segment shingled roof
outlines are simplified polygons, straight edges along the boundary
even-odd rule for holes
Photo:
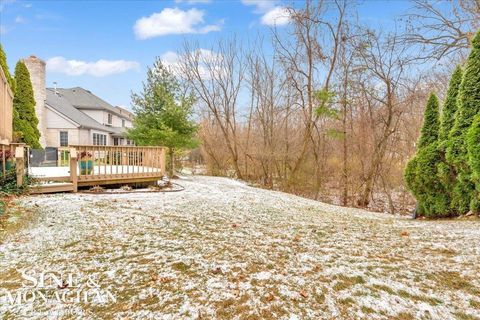
[[[46,93],[46,103],[47,105],[77,124],[82,128],[95,129],[104,131],[112,133],[116,133],[117,130],[111,127],[106,126],[98,122],[80,110],[75,106],[71,102],[68,98],[59,91],[62,90],[73,90],[71,89],[57,89],[58,94],[51,88],[47,88]]]
[[[67,100],[75,107],[78,109],[99,110],[105,110],[122,118],[129,118],[125,115],[121,114],[116,108],[92,93],[90,91],[80,87],[76,87],[72,88],[58,88],[57,92]]]

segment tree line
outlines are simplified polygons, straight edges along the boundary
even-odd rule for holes
[[[307,1],[300,6],[289,8],[290,24],[286,27],[272,28],[270,36],[246,45],[235,37],[219,40],[206,51],[195,42],[186,42],[178,54],[180,58],[172,67],[184,89],[194,95],[199,125],[198,137],[208,174],[232,176],[263,186],[347,206],[356,206],[392,212],[406,212],[414,206],[415,202],[405,184],[404,169],[408,161],[430,138],[422,138],[416,143],[422,123],[425,104],[431,92],[446,92],[452,66],[465,61],[475,30],[479,28],[480,8],[473,0],[448,3],[452,7],[442,11],[431,2],[413,1],[413,8],[400,19],[390,31],[359,23],[354,2],[339,1]],[[457,117],[454,111],[445,107],[443,128],[437,135],[451,136],[446,127],[455,126]],[[452,104],[450,95],[439,94],[446,107]],[[447,157],[454,151],[439,142]],[[453,179],[446,171],[442,179]],[[464,179],[461,171],[454,179]],[[450,168],[441,168],[442,173]]]

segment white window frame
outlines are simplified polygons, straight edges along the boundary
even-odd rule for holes
[[[108,125],[112,125],[113,123],[113,114],[107,113],[107,123]]]
[[[59,146],[62,147],[67,147],[69,143],[69,140],[68,131],[61,130],[63,131],[59,131]],[[62,145],[62,134],[65,133],[66,135],[66,145]]]
[[[107,135],[102,133],[93,133],[92,135],[92,139],[93,145],[97,145],[102,146],[107,145]]]

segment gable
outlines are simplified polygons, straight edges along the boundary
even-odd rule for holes
[[[57,128],[61,129],[74,128],[78,128],[79,124],[58,112],[52,108],[50,106],[46,105],[46,122],[47,128]]]

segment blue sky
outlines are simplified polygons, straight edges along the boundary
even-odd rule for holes
[[[273,22],[280,28],[287,28],[288,20],[282,14],[282,7],[292,1],[244,0],[233,1],[197,0],[146,1],[37,1],[0,0],[0,40],[6,52],[10,69],[12,73],[17,60],[33,54],[48,62],[47,77],[47,85],[52,87],[55,80],[59,87],[82,86],[114,105],[130,106],[130,91],[138,91],[144,78],[147,66],[152,64],[156,56],[179,50],[185,40],[194,40],[207,50],[216,39],[236,34],[240,38],[245,40],[268,34]],[[406,1],[377,1],[372,0],[358,3],[359,19],[365,22],[390,27],[395,16],[405,12],[412,4]],[[296,7],[303,2],[295,2]]]

